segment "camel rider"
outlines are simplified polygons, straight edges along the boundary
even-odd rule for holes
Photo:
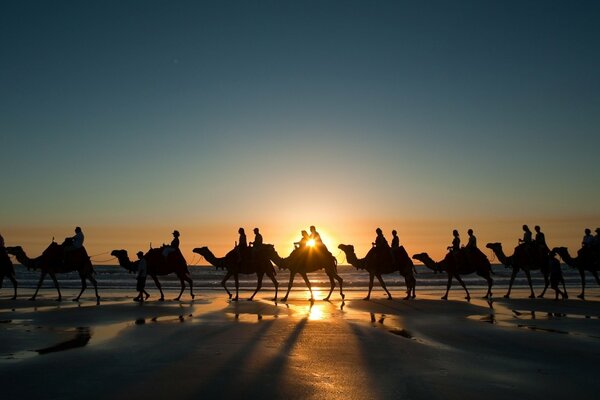
[[[536,225],[534,228],[535,232],[536,230],[535,242],[539,248],[545,252],[547,254],[550,250],[546,244],[545,235],[541,230],[540,226]]]
[[[235,250],[237,254],[238,262],[241,262],[247,252],[248,247],[247,240],[244,228],[241,227],[238,229],[239,239],[235,246]]]
[[[447,249],[448,250],[451,252],[455,252],[460,250],[460,239],[458,231],[456,230],[457,229],[453,230],[453,238],[451,246],[448,246]]]
[[[259,228],[254,228],[253,231],[255,235],[255,238],[253,242],[250,242],[250,243],[254,249],[256,249],[263,245],[263,238],[259,231]]]
[[[294,242],[294,245],[295,249],[299,249],[302,250],[306,247],[307,243],[310,238],[307,232],[308,231],[302,230],[301,233],[302,238],[297,242]]]
[[[71,242],[70,245],[64,247],[64,253],[65,259],[68,255],[68,254],[73,252],[83,247],[84,237],[81,227],[76,227],[75,230],[75,235],[69,238]]]
[[[171,242],[170,246],[165,246],[165,247],[162,254],[165,258],[171,253],[179,249],[180,239],[179,241],[180,234],[178,230],[174,230],[172,234],[173,235],[173,239]]]
[[[396,230],[392,230],[392,236],[393,236],[391,244],[391,249],[392,263],[395,264],[396,262],[396,252],[399,248],[400,246],[399,242],[399,238]]]
[[[527,225],[523,225],[522,229],[523,229],[524,232],[523,239],[519,239],[519,243],[522,244],[526,244],[524,245],[531,244],[533,241],[532,237],[532,233],[530,230]]]
[[[383,235],[381,228],[377,228],[376,231],[376,237],[375,242],[372,242],[372,246],[373,246],[379,249],[383,249],[385,248],[389,249],[390,247],[387,241]]]
[[[470,250],[471,250],[477,249],[477,240],[472,229],[468,229],[468,233],[467,231],[469,237],[468,241],[465,247],[466,248]]]
[[[3,237],[2,236],[1,234],[0,237],[0,249],[2,249],[2,251],[5,247],[5,242]]]
[[[400,247],[399,242],[399,238],[396,230],[393,230],[392,233],[393,238],[391,243],[391,247],[392,249],[396,249]]]
[[[468,241],[465,247],[464,246],[465,251],[465,255],[468,262],[473,265],[476,261],[476,258],[479,252],[477,245],[477,240],[475,235],[473,229],[468,229],[467,233],[469,237]]]
[[[320,235],[316,230],[316,227],[314,226],[310,226],[310,233],[311,231],[310,237],[314,242],[315,243],[315,247],[322,246],[324,246],[323,242]]]
[[[242,250],[246,249],[248,245],[246,236],[245,231],[244,229],[240,227],[238,230],[239,238],[238,244],[237,245],[238,249]]]
[[[588,228],[585,229],[585,234],[582,241],[582,248],[592,248],[596,240],[594,236],[592,236],[591,232],[592,231]]]
[[[255,235],[254,241],[249,243],[252,247],[252,257],[262,248],[263,242],[263,238],[259,231],[259,228],[254,228],[253,231]]]

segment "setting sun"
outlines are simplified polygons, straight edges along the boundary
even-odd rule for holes
[[[315,240],[313,239],[309,239],[307,242],[307,246],[310,247],[314,247],[315,245]]]

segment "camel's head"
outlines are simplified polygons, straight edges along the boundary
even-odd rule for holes
[[[206,255],[210,254],[208,247],[200,247],[198,248],[194,248],[192,252],[198,254],[202,256],[206,256]]]
[[[492,242],[494,243],[488,243],[486,244],[486,248],[497,251],[502,249],[502,247],[501,243],[497,242]]]
[[[565,247],[556,247],[552,249],[552,253],[557,254],[562,257],[568,253],[568,249]]]
[[[423,261],[429,258],[429,257],[427,253],[423,252],[424,253],[418,253],[413,255],[412,258],[413,259],[421,262],[425,262]]]
[[[119,249],[121,250],[114,250],[110,253],[111,255],[111,256],[119,258],[127,257],[128,255],[127,251],[123,249]]]
[[[354,247],[355,246],[351,245],[340,244],[339,246],[338,244],[338,249],[339,249],[346,253],[354,253]]]
[[[21,246],[15,246],[11,247],[7,247],[5,248],[7,253],[11,255],[16,256],[20,254],[23,254],[24,252]]]

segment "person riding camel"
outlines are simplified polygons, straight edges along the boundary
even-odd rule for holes
[[[393,230],[392,233],[393,238],[391,244],[391,248],[394,249],[399,248],[400,246],[399,242],[399,238],[396,230]]]
[[[310,226],[309,231],[310,229],[310,239],[312,239],[314,241],[315,247],[318,247],[323,246],[324,248],[324,245],[320,235],[316,230],[316,227],[314,226]]]
[[[239,239],[236,247],[242,250],[248,247],[247,240],[244,228],[239,227],[241,228],[238,229]]]
[[[310,239],[309,235],[308,235],[307,231],[303,230],[302,229],[301,234],[302,238],[297,242],[294,242],[294,245],[295,249],[302,250],[306,248],[307,244],[307,243]]]
[[[477,246],[477,239],[475,235],[473,229],[468,229],[467,233],[469,237],[467,244],[464,248],[465,256],[468,262],[472,265],[476,265],[478,255],[479,257],[483,256]]]
[[[263,238],[259,231],[259,228],[254,228],[253,231],[255,235],[254,241],[249,243],[254,249],[256,249],[260,248],[263,244]]]
[[[523,225],[522,228],[524,232],[523,239],[520,239],[518,240],[519,244],[523,244],[526,245],[531,244],[533,241],[532,237],[532,233],[528,227],[527,225]]]
[[[448,250],[451,252],[456,252],[460,250],[460,240],[459,233],[456,229],[454,230],[453,231],[453,238],[451,246],[448,246],[447,249]]]
[[[65,261],[74,252],[82,248],[83,247],[84,237],[81,227],[75,227],[75,235],[71,237],[66,238],[64,242],[71,242],[64,247],[64,255]]]
[[[546,243],[545,236],[545,235],[541,230],[540,226],[538,225],[537,225],[533,228],[536,232],[535,238],[535,242],[538,247],[543,254],[547,254],[550,250]]]
[[[165,258],[171,253],[179,249],[180,239],[179,241],[180,234],[178,230],[174,230],[172,234],[173,236],[173,240],[172,240],[170,245],[168,246],[164,246],[164,250],[163,250],[162,254]]]
[[[390,247],[387,241],[382,232],[381,228],[377,228],[376,231],[376,238],[374,242],[372,242],[372,246],[377,248],[380,249],[389,249]]]
[[[238,255],[238,262],[241,262],[244,256],[247,252],[248,248],[247,240],[244,228],[240,227],[238,230],[239,238],[238,242],[235,247],[236,251]]]
[[[590,248],[594,245],[595,239],[595,237],[591,235],[591,230],[587,227],[584,232],[585,234],[582,241],[582,248]]]
[[[387,241],[382,232],[381,228],[376,228],[376,237],[374,242],[371,243],[374,249],[376,257],[376,263],[383,262],[389,256],[391,260],[391,249]]]

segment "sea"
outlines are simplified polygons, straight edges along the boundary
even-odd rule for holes
[[[109,265],[95,265],[96,276],[100,289],[129,289],[135,291],[136,275],[119,266]],[[221,282],[226,273],[211,266],[189,266],[195,288],[202,290],[222,290]],[[367,272],[348,265],[338,265],[338,274],[344,279],[344,290],[360,291],[368,289],[369,277]],[[423,266],[416,265],[417,295],[419,288],[436,289],[445,289],[448,276],[444,273],[435,273]],[[494,293],[498,295],[508,288],[511,270],[500,264],[493,264]],[[19,288],[35,288],[40,276],[39,271],[28,270],[18,263],[15,267]],[[581,283],[578,271],[566,265],[561,265],[567,288],[580,289]],[[61,288],[80,288],[80,279],[77,272],[56,275]],[[399,273],[383,275],[383,279],[390,290],[405,290],[404,278]],[[329,280],[325,272],[321,270],[308,275],[313,288],[329,288]],[[463,280],[469,289],[487,288],[486,280],[474,274],[462,276]],[[175,274],[158,277],[164,290],[178,290],[181,284]],[[240,277],[240,289],[251,290],[256,288],[256,275],[242,275]],[[543,276],[538,270],[531,273],[535,293],[543,288]],[[288,270],[276,270],[280,289],[287,288],[289,277]],[[519,272],[514,283],[513,288],[524,288],[528,286],[525,273]],[[307,290],[301,276],[296,275],[293,290]],[[263,280],[263,289],[274,288],[271,281],[266,275]],[[596,283],[589,273],[586,279],[586,286],[595,287]],[[42,288],[54,288],[52,280],[47,276]],[[146,288],[151,291],[155,285],[149,276]],[[3,285],[4,290],[13,287],[6,278]],[[462,290],[458,282],[453,280],[452,289]],[[230,289],[234,287],[233,276],[227,284]],[[374,290],[380,290],[379,284],[375,278]]]

